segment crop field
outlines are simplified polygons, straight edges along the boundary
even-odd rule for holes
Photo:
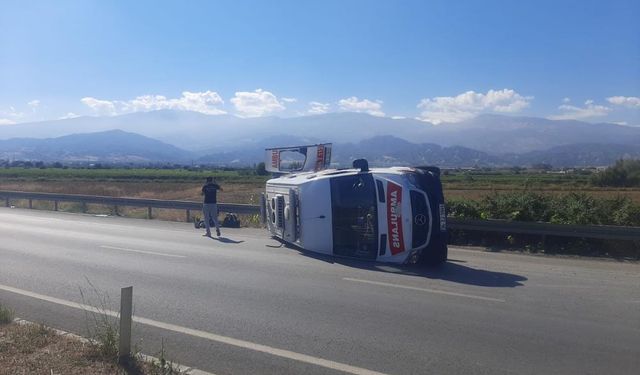
[[[122,197],[198,201],[202,199],[200,192],[206,176],[213,176],[224,189],[219,195],[219,202],[255,204],[259,203],[259,195],[263,190],[267,177],[250,175],[243,171],[204,171],[145,169],[36,169],[9,168],[0,170],[0,190],[78,194]],[[186,218],[185,212],[179,210],[153,209],[153,218],[183,222]],[[144,208],[119,207],[118,215],[141,218],[146,217],[148,211]],[[96,205],[88,205],[88,213],[101,214],[115,214],[114,208]],[[81,210],[80,205],[75,203],[60,203],[59,210],[77,212]],[[35,202],[32,206],[37,209],[53,209],[52,202]],[[28,201],[11,201],[15,207],[28,207]]]
[[[253,170],[222,170],[148,169],[116,169],[52,168],[41,169],[35,168],[2,168],[0,172],[0,190],[9,190],[130,197],[187,200],[200,200],[200,188],[206,176],[214,176],[225,190],[219,194],[221,202],[256,204],[268,177],[252,174]],[[590,185],[589,175],[536,173],[505,173],[465,172],[463,173],[445,173],[442,178],[446,198],[478,200],[496,192],[534,192],[544,194],[562,195],[574,192],[582,192],[598,198],[627,197],[640,204],[640,188],[608,188]]]
[[[598,198],[606,198],[627,197],[636,203],[640,204],[640,188],[622,188],[593,186],[590,182],[590,175],[569,174],[533,173],[483,173],[466,173],[446,174],[442,176],[442,180],[446,199],[480,200],[489,195],[496,193],[525,192],[532,192],[540,194],[557,195],[564,195],[579,192]]]

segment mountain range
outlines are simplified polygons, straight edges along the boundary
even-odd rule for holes
[[[432,164],[444,166],[499,166],[547,163],[557,166],[607,165],[622,157],[640,157],[640,128],[604,123],[595,124],[571,120],[550,120],[541,118],[494,115],[481,115],[463,122],[436,125],[413,119],[394,119],[358,113],[337,113],[289,118],[268,117],[244,118],[224,115],[212,116],[194,112],[162,110],[107,117],[81,117],[61,120],[0,126],[0,158],[13,160],[134,162],[138,163],[161,162],[185,163],[191,161],[224,165],[250,165],[263,160],[265,147],[286,146],[333,141],[333,161],[342,166],[347,165],[356,157],[367,157],[373,165],[410,164]]]

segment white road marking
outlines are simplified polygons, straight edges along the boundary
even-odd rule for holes
[[[354,366],[308,355],[233,338],[212,333],[136,316],[133,316],[133,321],[142,324],[209,340],[246,349],[264,353],[279,357],[306,363],[351,374],[362,375],[387,375],[383,373]],[[64,306],[101,314],[118,317],[119,313],[109,310],[104,310],[91,306],[53,297],[0,284],[0,289],[9,292]]]
[[[352,278],[343,278],[343,280],[375,285],[405,289],[426,292],[436,294],[448,295],[467,298],[489,301],[496,302],[506,302],[506,300],[497,298],[486,297],[482,296],[465,294],[461,293],[451,292],[441,290],[417,287],[403,285],[383,282],[374,281]]]
[[[125,248],[106,245],[100,245],[101,248],[117,250],[122,251],[139,253],[153,255],[169,257],[182,258],[187,258],[185,257],[187,256],[164,253],[149,251],[140,250]]]

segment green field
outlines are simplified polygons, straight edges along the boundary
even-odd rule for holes
[[[187,181],[202,180],[208,176],[212,176],[221,181],[265,181],[266,177],[255,175],[251,169],[229,170],[205,170],[171,169],[139,168],[132,169],[120,168],[101,169],[85,168],[17,168],[4,168],[0,169],[0,179],[49,180],[123,180],[127,181],[144,180]]]

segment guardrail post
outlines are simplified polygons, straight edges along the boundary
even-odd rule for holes
[[[132,315],[132,286],[129,287],[121,288],[120,320],[118,362],[121,364],[126,364],[129,362],[131,349],[131,337]]]
[[[82,213],[86,213],[87,211],[87,206],[86,202],[82,202],[81,207]]]
[[[188,208],[186,211],[186,222],[190,222],[191,220],[190,210]]]
[[[32,209],[33,207],[32,203],[32,199],[30,199],[28,200],[29,204],[29,209]]]
[[[58,202],[56,199],[54,202],[54,211],[58,211]]]
[[[10,200],[7,196],[5,199],[5,205],[6,207],[10,207]]]
[[[119,216],[118,205],[114,205],[114,215]]]
[[[148,207],[147,215],[147,219],[152,219],[152,207]]]

